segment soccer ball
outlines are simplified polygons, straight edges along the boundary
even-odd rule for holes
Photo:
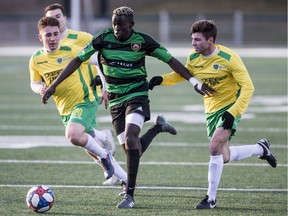
[[[29,208],[38,213],[42,213],[47,211],[52,208],[52,207],[54,203],[54,194],[52,190],[49,186],[43,185],[36,185],[29,190],[26,197],[26,202]]]

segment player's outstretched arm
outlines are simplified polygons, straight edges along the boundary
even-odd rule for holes
[[[68,77],[78,68],[79,68],[82,63],[82,61],[79,57],[75,57],[63,70],[59,75],[55,81],[47,88],[45,92],[42,96],[42,103],[45,104],[46,104],[48,99],[55,93],[56,89],[57,86],[64,80]]]
[[[206,95],[209,96],[215,93],[215,90],[206,84],[201,82],[190,74],[190,73],[184,65],[179,61],[175,58],[173,57],[172,59],[168,61],[169,66],[177,73],[190,82],[193,86],[196,92],[197,92],[202,95]]]

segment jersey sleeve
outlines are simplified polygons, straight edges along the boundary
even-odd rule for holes
[[[30,58],[29,65],[30,79],[30,83],[40,82],[42,81],[42,77],[38,71],[36,70],[34,61],[33,60],[33,56]]]
[[[172,59],[172,55],[170,53],[165,47],[160,44],[151,36],[142,32],[142,33],[137,32],[143,37],[143,38],[145,42],[146,51],[146,55],[154,57],[166,63],[171,59]]]
[[[173,71],[173,72],[166,74],[162,75],[163,80],[161,84],[161,86],[174,85],[179,82],[185,81],[186,79],[181,76],[177,73]]]
[[[161,60],[166,63],[173,58],[172,57],[172,56],[168,50],[164,47],[160,45],[159,47],[154,50],[151,54],[151,56],[155,57],[160,60]]]
[[[92,43],[92,41],[91,41],[83,48],[85,49],[83,49],[79,52],[77,56],[83,61],[83,62],[88,60],[96,51],[93,46]]]
[[[173,72],[166,74],[162,75],[163,80],[161,84],[159,84],[163,86],[168,85],[175,85],[176,83],[186,81],[186,79],[184,78],[179,74],[174,71]],[[185,67],[187,68],[190,73],[191,73],[191,70],[189,68],[189,56],[188,54],[186,65]]]
[[[240,87],[240,94],[234,105],[227,110],[230,113],[235,117],[244,114],[253,95],[254,91],[254,86],[251,79],[249,74],[244,64],[241,59],[238,55],[235,55],[233,60],[232,60],[230,65],[232,74],[235,79]]]

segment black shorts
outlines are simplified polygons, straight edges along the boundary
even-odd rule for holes
[[[115,105],[110,108],[110,111],[112,119],[112,123],[115,130],[117,136],[123,132],[125,131],[125,116],[131,113],[138,113],[143,116],[144,116],[145,120],[143,121],[147,121],[150,120],[150,106],[149,104],[150,102],[147,96],[140,96],[131,99],[119,104]],[[142,106],[142,109],[137,109]]]

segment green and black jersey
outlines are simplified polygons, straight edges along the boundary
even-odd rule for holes
[[[150,36],[144,33],[133,30],[129,39],[123,42],[120,41],[115,38],[112,28],[108,28],[95,35],[91,41],[77,56],[83,61],[85,61],[98,50],[101,57],[100,58],[100,63],[102,64],[103,70],[107,85],[107,90],[109,94],[109,103],[110,107],[135,97],[140,96],[148,96],[148,83],[146,79],[147,75],[145,64],[145,57],[146,55],[158,58],[160,60],[166,63],[173,57],[166,49]]]

